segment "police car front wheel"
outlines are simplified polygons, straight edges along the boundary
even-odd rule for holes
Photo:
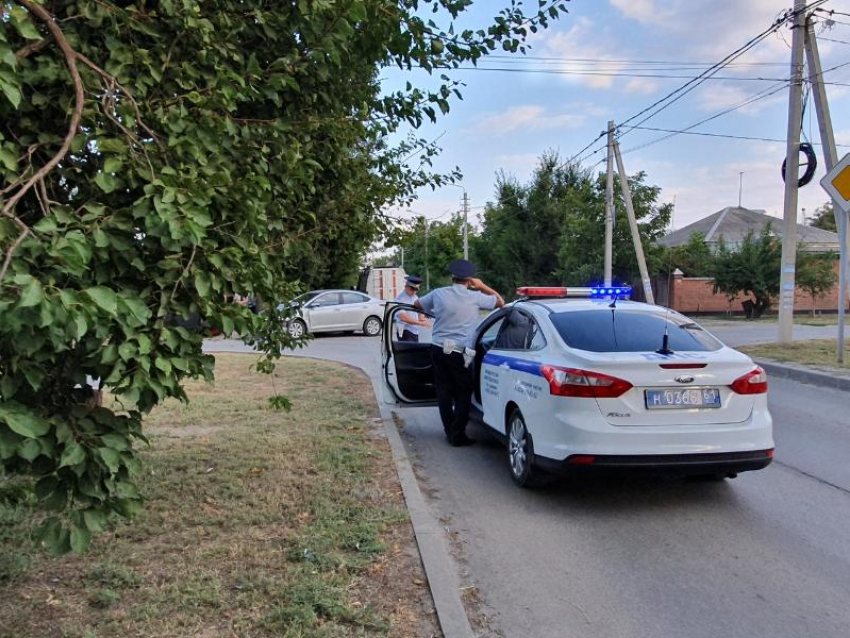
[[[524,419],[520,411],[516,409],[511,415],[508,422],[508,455],[509,467],[513,481],[521,487],[532,487],[540,483],[536,469],[533,465],[534,456],[532,439],[525,424]]]

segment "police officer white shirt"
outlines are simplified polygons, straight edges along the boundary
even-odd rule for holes
[[[413,319],[419,317],[418,313],[410,311],[396,313],[394,320],[398,327],[399,335],[404,329],[418,336],[420,331],[420,326],[416,324],[410,324],[402,321],[401,316],[404,315],[408,318]],[[418,294],[409,295],[406,291],[402,291],[393,301],[410,305],[419,299]]]
[[[422,309],[435,317],[432,335],[432,344],[442,346],[446,340],[453,340],[459,347],[472,348],[474,330],[481,321],[479,310],[493,310],[496,306],[498,298],[494,295],[488,295],[476,290],[471,290],[464,284],[455,283],[451,286],[437,289],[420,298],[419,303]]]

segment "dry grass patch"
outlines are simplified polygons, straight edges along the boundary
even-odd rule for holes
[[[737,349],[754,358],[762,357],[781,362],[789,362],[809,366],[841,369],[845,370],[850,369],[850,342],[845,343],[845,351],[844,364],[838,365],[836,358],[837,344],[836,340],[828,339],[826,340],[815,340],[797,341],[789,345],[781,345],[776,343],[762,344],[738,347]]]
[[[39,515],[29,509],[22,492],[5,489],[5,505],[0,498],[0,635],[19,638],[136,636],[259,637],[436,636],[436,625],[391,455],[381,430],[370,382],[360,373],[339,365],[298,359],[284,359],[273,379],[249,370],[255,358],[245,355],[218,355],[215,385],[191,384],[189,406],[169,401],[153,413],[145,426],[152,445],[143,453],[145,472],[141,487],[148,499],[146,511],[131,523],[120,522],[98,539],[89,555],[51,559],[35,549],[28,537]],[[278,392],[289,396],[294,406],[290,413],[273,411],[267,399]]]

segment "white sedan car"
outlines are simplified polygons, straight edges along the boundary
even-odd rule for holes
[[[661,471],[721,479],[768,466],[773,457],[772,419],[767,406],[766,373],[744,354],[730,348],[683,315],[663,307],[617,299],[625,289],[555,288],[520,288],[521,299],[489,314],[475,331],[473,413],[508,445],[507,461],[513,481],[522,486],[530,485],[546,474],[603,468]],[[429,343],[396,342],[388,330],[383,340],[382,377],[387,402],[399,405],[436,405]],[[385,323],[405,306],[388,307]]]
[[[386,302],[358,291],[348,290],[317,290],[302,294],[280,308],[290,306],[296,308],[296,315],[287,321],[287,330],[292,337],[299,338],[308,333],[362,331],[365,336],[373,337],[380,334]]]

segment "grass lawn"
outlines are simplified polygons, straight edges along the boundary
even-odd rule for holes
[[[791,345],[782,345],[774,343],[745,346],[735,348],[755,358],[763,357],[782,362],[791,362],[809,366],[828,367],[843,369],[850,369],[850,341],[845,342],[845,361],[843,365],[839,366],[836,361],[836,341],[832,339],[825,340],[811,340],[795,342]]]
[[[371,385],[365,375],[340,365],[293,358],[282,359],[274,378],[250,370],[252,355],[218,355],[215,386],[197,382],[189,386],[190,405],[168,401],[149,417],[145,431],[152,444],[143,451],[144,475],[140,482],[148,501],[146,511],[131,522],[117,522],[109,532],[97,538],[88,555],[50,558],[33,546],[29,536],[40,514],[31,510],[13,481],[0,479],[0,636],[5,638],[186,637],[228,637],[340,638],[350,636],[431,637],[439,633],[391,455],[383,435]],[[267,398],[282,392],[294,402],[290,414],[269,409]]]

